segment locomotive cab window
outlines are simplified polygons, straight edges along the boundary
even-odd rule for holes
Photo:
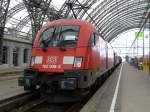
[[[89,45],[87,46],[92,47],[96,45],[96,38],[95,33],[92,33],[90,38],[89,41]]]
[[[56,27],[52,27],[48,28],[42,32],[41,37],[39,43],[39,47],[43,48],[44,47],[63,47],[61,46],[66,47],[76,47],[79,33],[79,26],[54,26]]]

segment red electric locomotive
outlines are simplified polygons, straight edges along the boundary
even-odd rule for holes
[[[70,94],[77,93],[82,93],[87,90],[88,90],[107,72],[112,70],[116,64],[116,57],[110,45],[105,41],[101,37],[92,24],[81,20],[75,19],[62,19],[51,22],[47,23],[38,33],[35,39],[32,51],[31,63],[29,68],[24,70],[24,77],[19,77],[19,84],[24,87],[25,90],[34,90],[38,86],[40,87],[42,94],[46,95],[55,94],[61,91],[66,92]]]

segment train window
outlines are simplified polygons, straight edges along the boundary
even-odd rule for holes
[[[39,43],[39,47],[59,47],[64,46],[67,47],[65,46],[69,47],[67,46],[71,47],[75,47],[77,43],[77,40],[79,32],[79,26],[54,26],[56,27],[51,27],[47,29],[44,31],[43,32],[41,36],[40,42]]]
[[[13,64],[14,66],[18,66],[18,61],[19,57],[18,59],[19,55],[19,48],[13,48]]]
[[[24,50],[23,54],[24,52],[23,57],[23,63],[27,63],[28,61],[28,49],[24,49]]]
[[[89,41],[89,47],[95,46],[96,42],[95,33],[92,33],[90,38]]]
[[[8,56],[8,47],[4,46],[3,49],[2,62],[3,64],[7,64],[8,58],[7,60]]]

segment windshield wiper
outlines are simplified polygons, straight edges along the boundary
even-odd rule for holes
[[[63,40],[61,41],[56,45],[61,48],[61,47],[65,47],[67,45],[71,45],[71,47],[75,47],[77,43],[77,41],[75,40]]]
[[[67,29],[65,30],[60,31],[60,35],[65,32],[71,31],[72,32],[79,32],[73,29]]]

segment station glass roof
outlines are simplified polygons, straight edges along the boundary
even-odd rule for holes
[[[104,39],[110,42],[113,39],[117,37],[117,35],[127,30],[129,30],[135,28],[141,28],[142,26],[146,28],[150,28],[150,23],[148,20],[150,9],[150,0],[60,0],[52,0],[50,5],[53,5],[56,10],[68,18],[74,18],[72,15],[71,11],[65,3],[74,3],[74,8],[77,18],[81,19],[86,20],[94,24],[101,35]],[[22,0],[12,0],[9,8],[6,26],[11,27],[15,27],[15,28],[20,31],[24,31],[23,30],[31,33],[30,29],[31,27],[31,23],[29,15],[25,6]],[[80,8],[77,8],[76,5],[81,5]]]

